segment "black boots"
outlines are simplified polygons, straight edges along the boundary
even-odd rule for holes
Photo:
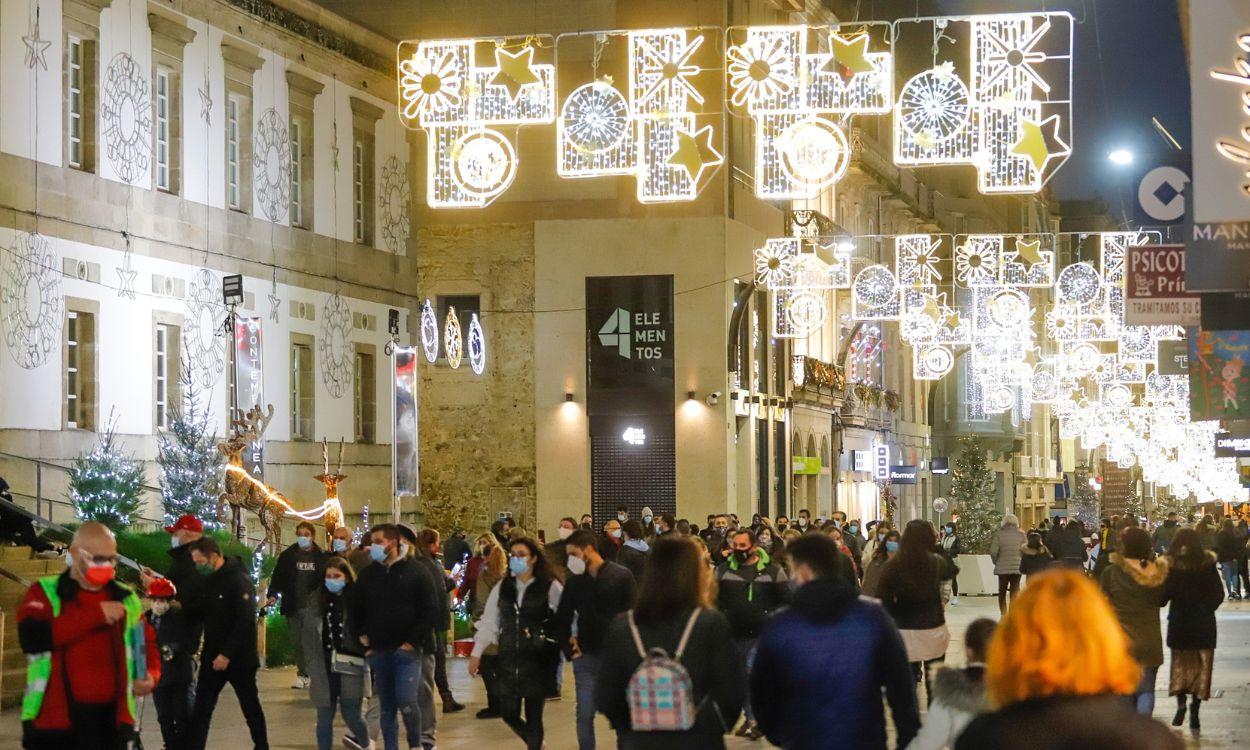
[[[1183,693],[1177,696],[1177,710],[1172,722],[1172,726],[1178,727],[1183,725],[1186,714],[1186,695]]]
[[[1199,709],[1201,701],[1196,696],[1193,697],[1190,709],[1190,729],[1195,735],[1199,733],[1200,729]]]

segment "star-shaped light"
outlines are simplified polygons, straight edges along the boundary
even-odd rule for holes
[[[704,170],[718,166],[723,162],[723,157],[712,145],[713,129],[708,125],[692,133],[679,127],[675,132],[677,147],[668,161],[669,165],[684,169],[692,182],[697,184],[701,180]]]
[[[961,324],[961,320],[959,312],[956,310],[952,309],[947,312],[945,320],[946,327],[952,331],[958,329]]]
[[[1045,262],[1039,252],[1041,244],[1040,240],[1027,241],[1021,240],[1017,240],[1015,245],[1016,253],[1016,260],[1031,269],[1033,266]]]
[[[830,34],[830,40],[832,47],[832,55],[829,61],[824,67],[824,71],[838,75],[845,81],[857,74],[873,72],[875,69],[871,61],[867,59],[869,38],[866,33],[857,35],[849,39],[836,34]]]
[[[931,320],[936,324],[942,319],[942,312],[939,306],[936,295],[925,295],[925,303],[922,309],[922,314]]]
[[[36,65],[47,71],[46,53],[52,42],[41,39],[38,16],[37,15],[31,33],[21,38],[26,47],[25,58],[25,64],[28,69],[34,69]]]
[[[129,256],[128,254],[123,266],[116,269],[119,277],[118,297],[132,300],[136,299],[136,292],[134,286],[137,274],[130,266]]]
[[[1043,172],[1048,162],[1053,158],[1070,155],[1071,148],[1063,141],[1059,134],[1060,122],[1059,115],[1053,115],[1039,122],[1025,118],[1020,119],[1020,135],[1016,143],[1012,146],[1011,153],[1028,158],[1039,173]],[[1048,142],[1048,136],[1055,146],[1053,150]],[[1046,132],[1049,127],[1050,133]]]
[[[211,113],[213,104],[213,100],[211,96],[211,85],[206,73],[203,87],[197,90],[201,101],[201,109],[200,116],[207,126],[211,126]]]
[[[337,125],[336,121],[332,123],[332,144],[331,148],[332,164],[332,171],[336,173],[340,172],[340,148],[338,144]]]
[[[272,322],[277,323],[279,322],[280,309],[281,299],[276,295],[276,286],[267,296],[270,307],[269,312],[269,317]]]
[[[542,82],[532,68],[534,48],[527,46],[515,53],[510,53],[501,46],[495,48],[495,55],[498,71],[491,80],[490,84],[504,87],[508,92],[511,99],[516,101],[524,87]]]

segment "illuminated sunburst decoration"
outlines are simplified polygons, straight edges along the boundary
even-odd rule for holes
[[[850,143],[843,128],[848,115],[889,112],[893,95],[893,55],[889,52],[869,49],[885,45],[884,25],[859,25],[851,29],[799,26],[734,27],[728,32],[731,43],[726,52],[726,72],[730,103],[753,118],[755,147],[755,191],[763,199],[797,199],[813,197],[845,175],[850,159]],[[821,37],[828,40],[828,51],[809,52]]]
[[[955,282],[962,286],[970,288],[997,285],[999,281],[999,273],[1002,250],[1002,237],[998,235],[969,235],[956,245],[955,260]]]
[[[253,150],[253,166],[257,205],[270,221],[277,222],[288,216],[291,175],[291,145],[286,125],[272,106],[264,112],[257,123],[255,144]]]
[[[335,293],[327,299],[321,313],[322,317],[320,334],[318,342],[322,379],[332,398],[340,398],[350,390],[354,371],[354,354],[351,343],[352,315],[349,305],[339,294]]]
[[[0,279],[0,318],[3,322],[5,341],[15,362],[24,369],[36,369],[46,362],[51,352],[60,346],[64,311],[59,257],[48,239],[38,234],[22,233],[17,235],[14,247],[5,250]]]
[[[397,254],[404,252],[410,234],[409,205],[411,195],[407,174],[407,165],[392,154],[383,167],[379,188],[378,205],[384,241],[388,249]]]
[[[434,208],[481,207],[489,204],[509,189],[516,176],[518,161],[514,146],[499,126],[522,126],[549,123],[555,119],[555,65],[535,61],[554,45],[550,36],[537,36],[513,42],[506,38],[403,42],[398,46],[400,119],[407,128],[427,130],[427,203]],[[493,58],[494,66],[479,64],[479,57]]]
[[[117,53],[110,62],[105,74],[101,90],[100,114],[107,157],[116,175],[126,183],[134,183],[149,171],[152,145],[152,105],[150,95],[149,76],[134,58],[125,53]]]
[[[436,316],[431,301],[427,299],[422,307],[420,318],[420,335],[423,352],[428,362],[432,363],[437,361],[439,350],[439,328]]]
[[[819,330],[829,318],[828,291],[850,287],[850,251],[835,246],[820,246],[809,240],[794,237],[770,239],[755,251],[756,283],[770,292],[773,309],[771,332],[775,338],[803,338]]]
[[[226,338],[220,335],[227,312],[222,304],[222,285],[212,271],[203,268],[196,271],[189,284],[182,336],[183,351],[197,384],[204,389],[212,388],[225,368]]]
[[[893,44],[930,43],[936,58],[930,68],[909,71],[894,109],[894,163],[907,166],[965,164],[977,168],[978,187],[984,194],[1038,192],[1071,153],[1071,66],[1073,47],[1073,18],[1064,12],[902,19],[896,23]],[[940,59],[943,49],[968,49],[967,59]]]

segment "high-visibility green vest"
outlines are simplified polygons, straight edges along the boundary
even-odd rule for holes
[[[52,655],[51,651],[27,655],[27,680],[22,704],[21,721],[34,720],[39,714],[52,670]],[[127,586],[119,582],[114,582],[126,592],[123,602],[126,612],[126,626],[124,633],[126,668],[126,693],[127,707],[132,720],[136,714],[133,690],[135,633],[142,615],[141,599]],[[58,575],[41,578],[38,582],[51,605],[53,618],[59,617],[62,603],[57,592]],[[66,685],[67,697],[70,686]]]

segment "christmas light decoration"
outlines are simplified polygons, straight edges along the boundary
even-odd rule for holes
[[[870,265],[861,270],[856,276],[852,285],[852,317],[857,320],[897,320],[901,313],[900,289],[893,273],[889,268],[881,265]]]
[[[439,349],[439,329],[437,319],[431,302],[428,298],[422,306],[420,321],[420,335],[423,352],[428,362],[433,363],[437,360]]]
[[[485,369],[486,359],[486,344],[483,330],[476,314],[472,314],[470,322],[467,344],[467,350],[472,371],[476,374],[481,375]]]
[[[1072,17],[1065,13],[1024,13],[941,18],[903,19],[896,23],[893,44],[900,45],[900,28],[914,24],[931,31],[935,59],[943,41],[966,39],[967,60],[934,60],[932,67],[911,75],[901,89],[894,110],[894,163],[907,166],[966,164],[977,168],[979,190],[985,194],[1038,192],[1070,154],[1071,104]]]
[[[454,307],[449,306],[445,321],[443,342],[444,346],[444,352],[448,366],[452,369],[458,369],[461,363],[463,354],[463,341],[459,319]]]
[[[68,492],[70,501],[78,518],[84,521],[98,521],[116,531],[130,526],[141,510],[144,475],[142,463],[122,450],[116,440],[115,421],[111,416],[98,442],[88,455],[78,457],[68,471]]]

